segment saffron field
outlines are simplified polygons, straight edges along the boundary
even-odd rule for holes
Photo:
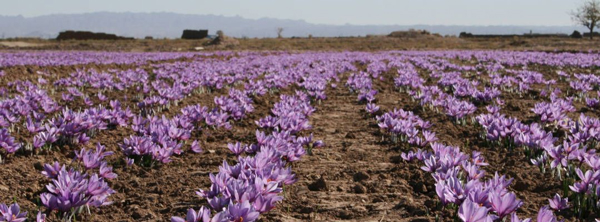
[[[321,221],[344,220],[369,221],[526,221],[589,221],[600,216],[600,157],[596,152],[600,138],[600,55],[594,53],[487,51],[284,52],[265,51],[181,53],[151,52],[144,53],[55,51],[0,52],[0,221]]]

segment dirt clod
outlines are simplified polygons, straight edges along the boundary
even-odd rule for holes
[[[322,177],[321,177],[314,182],[308,185],[308,189],[311,191],[326,191],[327,189],[327,184],[326,180]]]
[[[367,188],[364,186],[360,184],[356,184],[353,189],[354,189],[354,192],[358,194],[363,194],[367,192]]]
[[[356,139],[356,137],[353,132],[348,132],[345,136],[345,138],[350,139]]]
[[[365,172],[361,171],[359,172],[355,174],[354,173],[353,179],[355,182],[359,182],[364,180],[368,180],[370,178],[369,174],[368,174]]]

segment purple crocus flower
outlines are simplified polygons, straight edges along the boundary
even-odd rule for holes
[[[125,156],[126,165],[128,166],[132,166],[134,163],[134,159],[126,157]]]
[[[232,144],[230,143],[227,145],[229,149],[230,150],[237,156],[238,156],[244,152],[244,150],[242,144],[238,142],[234,143],[236,144]]]
[[[46,177],[51,179],[55,179],[60,171],[65,169],[65,165],[61,166],[58,162],[54,162],[53,165],[47,164],[44,165],[44,169],[41,173],[46,176]]]
[[[466,196],[464,188],[460,180],[454,176],[451,176],[445,180],[439,180],[436,184],[436,192],[443,204],[452,203],[457,204],[464,200],[468,196]]]
[[[488,209],[485,207],[477,205],[479,204],[474,203],[468,199],[466,199],[460,206],[458,211],[458,215],[461,220],[465,222],[493,222],[494,218],[493,217],[488,215]]]
[[[85,148],[81,149],[80,152],[75,152],[76,156],[76,159],[80,160],[86,168],[87,169],[92,169],[99,168],[101,165],[103,161],[104,157],[112,155],[114,153],[111,151],[105,151],[105,146],[104,146],[99,143],[97,143],[96,147],[96,151],[92,150],[87,151]]]
[[[259,127],[264,128],[272,128],[276,126],[277,124],[278,119],[275,117],[271,116],[267,116],[263,118],[262,118],[255,122]]]
[[[437,158],[434,156],[430,156],[429,158],[424,160],[424,162],[425,166],[422,166],[421,169],[427,172],[434,173],[437,169],[441,167],[441,163],[439,163]]]
[[[0,129],[0,147],[4,148],[8,153],[13,153],[15,152],[21,148],[21,144],[17,143],[15,143],[15,138],[10,135],[7,129]]]
[[[530,218],[522,219],[524,220],[519,219],[518,215],[516,213],[512,213],[511,216],[510,221],[513,222],[530,222],[531,220]]]
[[[91,97],[87,97],[84,99],[84,103],[88,106],[90,106],[94,105],[93,101],[89,98]]]
[[[40,210],[36,216],[36,222],[45,222],[46,220],[46,214],[43,214]]]
[[[415,152],[411,151],[410,151],[406,153],[401,153],[401,158],[406,161],[411,161],[416,158],[417,158],[417,156]]]
[[[191,150],[195,153],[199,153],[203,152],[202,148],[200,146],[198,141],[196,140],[194,140],[191,145]]]
[[[62,100],[67,101],[72,101],[74,99],[72,95],[70,94],[62,93]]]
[[[259,151],[260,150],[260,146],[259,146],[255,144],[250,144],[252,145],[248,145],[244,146],[244,148],[245,152],[249,154],[253,154]]]
[[[107,99],[107,97],[100,92],[97,94],[97,98],[101,101],[106,101]]]
[[[73,169],[68,170],[61,169],[55,179],[53,179],[51,184],[47,185],[48,192],[42,193],[40,197],[42,204],[51,210],[58,210],[62,212],[67,212],[85,205],[98,207],[110,204],[107,198],[114,193],[115,193],[102,178],[100,178],[95,174],[88,178],[87,174],[83,174]]]
[[[319,148],[324,146],[325,144],[322,140],[319,140],[315,141],[312,145],[313,148]]]
[[[585,161],[592,169],[597,171],[600,170],[600,157],[595,155],[592,155],[585,158]]]
[[[600,171],[587,170],[584,175],[581,169],[577,168],[576,167],[575,171],[578,176],[581,180],[581,182],[577,182],[570,186],[569,186],[572,191],[580,193],[585,193],[591,190],[592,185],[591,183],[596,180],[597,180],[600,175]]]
[[[36,120],[34,120],[30,117],[28,115],[26,123],[26,127],[30,133],[36,133],[44,129],[41,126],[41,122]]]
[[[171,218],[171,222],[209,222],[211,221],[210,214],[210,209],[203,207],[202,206],[198,212],[197,212],[193,209],[192,208],[188,209],[187,214],[185,219],[184,219],[180,217],[173,217]]]
[[[596,98],[592,98],[586,97],[585,100],[587,106],[591,108],[600,108],[600,100]]]
[[[260,215],[249,202],[250,201],[245,201],[241,203],[230,203],[227,208],[227,212],[231,219],[231,221],[248,222],[252,222],[258,219],[259,215]]]
[[[46,145],[46,139],[42,137],[44,137],[44,135],[40,135],[44,133],[42,132],[43,133],[34,136],[33,139],[33,148],[39,149],[41,147],[45,145]]]
[[[267,212],[275,208],[275,204],[279,201],[283,200],[283,196],[273,195],[268,196],[262,195],[260,195],[254,200],[253,205],[254,207],[258,212],[263,213]]]
[[[463,168],[467,173],[469,177],[469,179],[476,180],[477,180],[484,177],[485,173],[485,170],[481,170],[478,166],[469,162],[467,162],[463,164]]]
[[[491,114],[498,114],[500,110],[500,107],[499,106],[489,105],[487,106],[486,107],[487,111]]]
[[[102,162],[100,166],[99,172],[100,176],[106,179],[113,179],[117,177],[117,174],[113,172],[112,171],[112,167],[107,164],[106,162]]]
[[[222,209],[227,206],[227,205],[230,201],[230,198],[224,197],[214,197],[212,198],[207,198],[207,201],[211,208],[216,209]]]
[[[545,149],[550,157],[554,158],[553,159],[551,163],[551,168],[553,169],[560,165],[562,165],[564,167],[568,166],[567,165],[567,160],[565,156],[563,154],[564,150],[563,150],[562,146],[554,146],[550,145],[552,146],[545,147]]]
[[[481,152],[475,151],[473,151],[472,154],[472,161],[475,165],[482,166],[486,166],[490,164],[486,163],[485,164],[485,159],[481,154]]]
[[[490,198],[491,207],[497,214],[500,218],[503,218],[508,215],[514,212],[522,205],[522,201],[516,199],[516,195],[512,192],[502,195],[499,193],[492,191],[489,196]]]
[[[569,208],[568,203],[568,197],[566,198],[561,198],[559,194],[555,194],[554,198],[550,199],[547,200],[549,200],[550,208],[551,208],[558,211]]]
[[[20,212],[20,208],[18,204],[16,203],[13,204],[9,206],[1,202],[0,207],[0,221],[11,222],[22,222],[26,220],[27,218],[26,219],[27,212]]]
[[[475,185],[480,182],[477,180],[472,180],[466,185],[468,186],[472,186],[468,199],[473,202],[481,206],[486,206],[484,207],[490,208],[491,205],[489,201],[489,190],[487,190],[481,189],[481,184]]]
[[[554,215],[552,210],[550,210],[548,206],[543,206],[539,211],[537,217],[537,221],[550,222],[558,222],[558,221]]]
[[[366,106],[365,110],[369,113],[371,114],[375,114],[378,110],[379,112],[380,107],[373,103],[368,103]]]
[[[171,125],[168,129],[168,134],[172,139],[179,140],[188,140],[190,137],[190,132],[184,129],[181,129]]]

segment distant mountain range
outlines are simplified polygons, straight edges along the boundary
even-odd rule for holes
[[[393,31],[413,29],[423,29],[444,35],[457,35],[463,31],[470,32],[474,34],[520,34],[532,32],[537,33],[564,33],[569,34],[575,30],[586,31],[580,27],[572,26],[499,26],[423,25],[332,25],[314,24],[299,20],[277,19],[270,18],[252,19],[213,15],[199,15],[168,13],[130,13],[98,12],[94,13],[74,14],[58,14],[33,17],[11,16],[0,16],[0,38],[23,37],[55,38],[60,31],[75,30],[112,33],[122,36],[140,38],[151,35],[155,38],[180,38],[183,29],[208,29],[210,34],[214,34],[218,30],[223,30],[226,35],[237,37],[277,37],[276,29],[280,27],[284,28],[283,37],[306,37],[310,35],[317,37],[359,36],[387,34]]]

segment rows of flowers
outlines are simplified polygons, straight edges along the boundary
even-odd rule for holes
[[[238,158],[236,163],[224,162],[218,173],[210,175],[212,186],[197,193],[209,203],[198,210],[190,209],[186,219],[173,216],[173,221],[253,221],[280,202],[282,189],[296,180],[289,163],[299,160],[313,148],[323,146],[323,141],[313,141],[309,117],[315,110],[315,103],[327,102],[327,87],[336,88],[342,73],[350,73],[345,85],[392,142],[419,148],[402,154],[406,161],[418,160],[433,178],[441,206],[455,210],[455,215],[464,221],[519,220],[515,212],[523,204],[509,188],[512,180],[496,173],[485,180],[484,159],[480,152],[464,153],[458,147],[446,145],[436,137],[433,124],[413,112],[400,109],[384,110],[377,105],[378,85],[386,80],[382,74],[394,72],[394,88],[418,102],[423,110],[442,114],[458,127],[470,124],[481,129],[481,139],[492,147],[523,151],[540,170],[553,176],[563,184],[563,193],[550,197],[549,206],[539,210],[538,221],[555,221],[554,212],[567,210],[580,219],[600,211],[600,158],[595,151],[600,135],[600,120],[584,112],[582,107],[595,112],[600,106],[600,79],[591,71],[600,64],[600,56],[595,54],[485,51],[401,51],[372,53],[323,53],[309,52],[294,54],[275,52],[265,54],[253,52],[175,53],[42,52],[0,52],[0,77],[6,76],[11,67],[29,65],[41,67],[25,78],[14,80],[7,78],[0,87],[0,161],[9,163],[15,155],[39,154],[67,147],[85,147],[97,135],[120,128],[129,128],[131,133],[118,144],[127,164],[144,166],[170,163],[175,155],[181,155],[187,151],[202,153],[201,141],[196,139],[205,129],[230,130],[254,112],[256,99],[288,89],[296,90],[294,94],[280,95],[280,101],[274,104],[269,115],[257,120],[256,142],[252,144],[232,143],[227,147]],[[116,176],[105,157],[114,154],[98,143],[95,149],[75,151],[76,161],[69,165],[47,164],[43,172],[50,182],[40,196],[40,202],[49,211],[59,212],[66,221],[85,210],[110,204],[109,198],[114,192],[109,185]],[[505,100],[510,98],[533,99],[536,103],[530,108],[532,119],[526,122],[505,114]],[[68,74],[51,73],[43,67],[78,65],[83,64],[127,64],[138,68],[110,69],[80,69]],[[0,204],[0,221],[24,221],[27,215],[15,204]],[[528,68],[532,66],[553,66],[554,75]],[[195,99],[207,96],[213,99],[211,104],[199,104]],[[40,211],[36,220],[43,221],[46,215]]]
[[[512,180],[500,175],[496,172],[493,177],[487,180],[483,179],[486,173],[480,166],[488,166],[480,152],[473,151],[472,155],[461,152],[460,148],[441,144],[436,142],[435,134],[429,131],[431,124],[410,112],[398,108],[376,117],[379,127],[390,134],[392,142],[401,142],[422,148],[430,146],[432,151],[420,149],[401,154],[402,158],[407,161],[417,160],[424,164],[421,169],[431,174],[435,181],[436,192],[443,207],[456,210],[454,215],[464,221],[491,221],[510,218],[511,221],[529,221],[530,219],[521,220],[516,214],[517,209],[523,205],[522,201],[517,199],[515,193],[508,190]],[[465,82],[460,73],[443,73],[434,77],[441,79],[437,83],[445,87],[449,86],[453,87],[454,96],[448,96],[436,87],[424,86],[425,81],[421,78],[412,65],[404,63],[399,63],[398,75],[395,79],[396,86],[412,95],[414,99],[421,100],[421,105],[445,104],[446,114],[451,117],[461,117],[472,112],[457,113],[452,106],[465,107],[456,103],[466,96],[476,101],[488,102],[498,98],[500,94],[500,90],[487,88],[482,92],[478,91],[473,85]],[[552,134],[544,132],[536,123],[529,126],[519,123],[514,119],[507,119],[498,113],[499,107],[495,105],[489,105],[487,110],[492,113],[476,117],[486,130],[486,138],[498,140],[502,137],[508,137],[518,145],[527,145],[532,147],[540,147],[548,143],[552,144]],[[564,199],[557,194],[554,198],[549,200],[550,205],[541,208],[537,217],[537,221],[557,221],[551,209],[559,211],[568,208],[568,198]],[[370,92],[373,96],[378,93],[372,89],[371,77],[367,74],[361,74],[362,78],[358,82],[355,74],[350,77],[347,86],[351,91]],[[372,109],[374,97],[368,101],[366,109],[369,114]],[[412,92],[413,87],[421,89],[418,93]],[[435,101],[435,94],[444,100]],[[424,139],[418,136],[421,130]],[[505,124],[509,129],[497,125]]]
[[[260,213],[268,212],[275,207],[276,203],[284,199],[279,195],[283,190],[283,185],[293,184],[297,180],[288,163],[298,161],[306,152],[304,146],[317,147],[321,146],[322,142],[312,142],[312,137],[302,137],[295,135],[303,130],[298,128],[290,122],[297,122],[306,129],[311,129],[307,119],[315,110],[310,104],[310,99],[307,94],[298,91],[294,96],[281,95],[281,102],[276,103],[271,111],[275,115],[270,118],[277,122],[276,126],[265,126],[267,131],[256,131],[256,144],[245,145],[238,143],[228,145],[230,151],[239,158],[236,164],[231,165],[224,161],[217,174],[210,174],[211,186],[209,190],[200,190],[196,193],[202,198],[207,199],[210,208],[202,207],[197,212],[193,209],[189,210],[185,219],[178,217],[173,217],[172,221],[185,221],[189,222],[202,221],[253,221],[257,219]],[[211,209],[218,212],[211,218]]]

